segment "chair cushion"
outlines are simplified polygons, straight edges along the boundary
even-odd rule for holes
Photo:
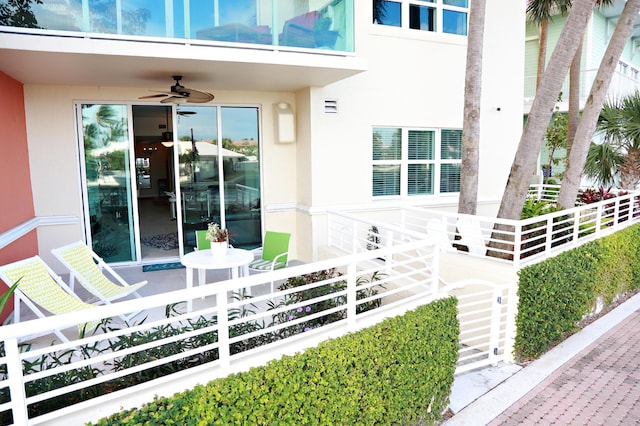
[[[267,271],[271,270],[272,261],[268,260],[259,259],[254,261],[249,264],[249,269],[251,269],[263,271]],[[280,269],[285,267],[286,266],[284,262],[276,262],[274,268],[275,269]]]

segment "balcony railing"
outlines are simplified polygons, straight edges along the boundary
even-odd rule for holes
[[[10,424],[7,415],[11,413],[15,425],[39,424],[84,413],[83,421],[88,421],[86,413],[107,406],[112,408],[105,415],[117,411],[125,399],[134,406],[150,401],[164,388],[167,395],[202,382],[204,371],[208,381],[256,366],[286,354],[291,355],[324,340],[355,331],[429,302],[439,296],[437,275],[432,268],[437,262],[438,253],[433,242],[422,240],[373,251],[202,286],[101,306],[82,313],[53,316],[0,327],[0,340],[3,346],[0,363],[0,424]],[[296,287],[290,286],[274,293],[267,292],[271,281],[281,282],[308,274],[314,274],[315,280]],[[105,321],[98,331],[78,337],[78,326],[92,320]],[[50,331],[63,329],[71,341],[64,343],[54,342]],[[145,311],[128,324],[118,319],[141,309]],[[34,341],[33,335],[46,335]],[[21,344],[29,335],[30,342]]]
[[[640,81],[619,72],[615,72],[607,92],[607,97],[611,99],[617,99],[625,95],[631,94],[640,89]],[[586,70],[581,72],[580,88],[579,95],[582,104],[589,94],[598,70],[595,69],[591,70]],[[531,104],[536,94],[536,76],[527,76],[524,82],[524,94],[525,104]],[[569,92],[569,80],[567,76],[561,90],[562,94],[561,102],[568,102]]]
[[[196,2],[188,0],[129,0],[113,1],[91,0],[42,0],[42,4],[27,3],[26,9],[9,10],[15,14],[0,22],[3,26],[30,28],[37,32],[49,33],[54,31],[113,36],[135,38],[144,37],[197,40],[227,43],[233,43],[353,52],[354,48],[354,0],[331,0],[300,2],[293,2],[289,0],[214,0],[206,2]]]

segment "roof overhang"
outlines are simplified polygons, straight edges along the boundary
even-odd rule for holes
[[[366,70],[366,62],[352,54],[331,51],[313,52],[292,49],[282,50],[272,46],[262,46],[213,43],[178,40],[135,41],[81,36],[18,33],[13,32],[0,33],[0,70],[24,84],[136,87],[153,89],[170,85],[172,75],[183,75],[186,83],[210,90],[284,91],[291,92],[307,87],[322,87],[349,77]]]

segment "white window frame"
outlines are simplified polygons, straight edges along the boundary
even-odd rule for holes
[[[466,37],[468,33],[470,7],[462,7],[444,4],[444,0],[388,0],[390,1],[401,4],[401,26],[397,27],[389,26],[392,28],[401,28],[408,31],[433,34],[444,34],[454,36]],[[432,8],[436,10],[436,27],[435,31],[431,31],[416,29],[409,28],[410,16],[410,6],[412,5],[422,6]],[[462,35],[453,33],[447,33],[443,32],[443,15],[445,10],[465,13],[467,17],[467,25],[466,34]],[[373,24],[376,26],[383,27],[387,27],[386,25],[380,24]]]
[[[462,159],[441,159],[442,138],[441,140],[442,131],[448,131],[453,130],[462,132],[462,129],[450,128],[431,128],[388,126],[373,126],[371,132],[371,144],[372,154],[370,155],[371,161],[371,196],[374,200],[387,199],[409,199],[413,200],[423,198],[436,198],[454,196],[458,196],[460,192],[441,192],[440,188],[441,184],[441,170],[443,164],[462,164]],[[398,160],[373,160],[373,136],[376,129],[401,129],[401,158]],[[374,195],[373,169],[375,165],[400,165],[400,195]],[[408,164],[426,164],[433,165],[433,190],[431,194],[408,194],[409,182]],[[427,160],[409,160],[409,151],[408,136],[410,131],[430,131],[434,133],[434,146],[433,159]]]

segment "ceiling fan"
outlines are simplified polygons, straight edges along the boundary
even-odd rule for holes
[[[171,86],[169,91],[152,91],[158,94],[140,97],[139,99],[147,99],[165,97],[159,102],[164,103],[173,103],[177,104],[190,103],[203,103],[208,102],[214,99],[214,95],[206,92],[184,87],[180,83],[182,76],[177,75],[173,76],[176,84]]]

